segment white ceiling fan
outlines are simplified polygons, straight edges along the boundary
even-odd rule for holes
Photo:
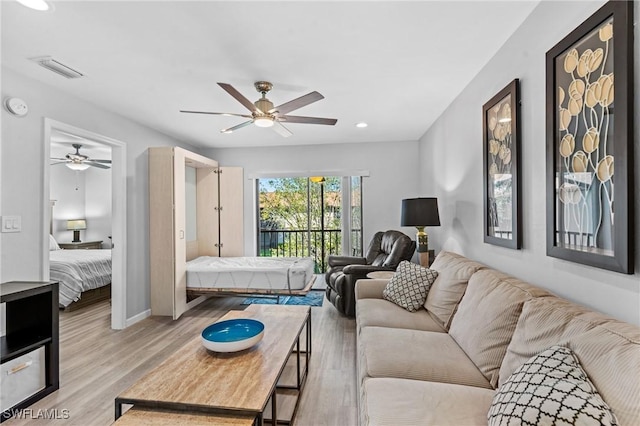
[[[63,158],[51,158],[52,162],[51,165],[65,164],[69,168],[76,171],[80,171],[85,170],[92,166],[97,168],[106,169],[110,169],[111,160],[99,159],[94,159],[80,153],[81,144],[75,143],[71,145],[76,149],[76,153],[69,153]]]
[[[273,87],[272,83],[265,81],[259,81],[254,83],[254,87],[262,96],[260,99],[253,103],[246,98],[232,86],[226,83],[216,83],[223,89],[237,100],[251,112],[251,115],[245,114],[181,110],[182,113],[209,114],[214,115],[235,116],[251,119],[235,126],[221,130],[221,133],[231,133],[243,127],[254,124],[259,127],[272,127],[276,132],[285,137],[291,136],[292,132],[281,123],[296,123],[330,125],[335,125],[338,119],[286,115],[290,112],[325,98],[319,93],[315,91],[275,107],[272,102],[265,96]]]

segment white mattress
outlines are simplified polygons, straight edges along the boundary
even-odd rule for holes
[[[296,290],[303,289],[313,277],[314,271],[314,262],[312,258],[272,257],[213,257],[203,256],[187,262],[187,288],[206,288],[251,289]]]

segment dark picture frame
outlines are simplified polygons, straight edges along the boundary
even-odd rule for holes
[[[546,53],[546,151],[547,255],[561,259],[628,274],[634,273],[633,171],[633,2],[609,1]]]
[[[520,176],[521,159],[520,148],[520,95],[519,80],[515,79],[483,105],[483,185],[484,207],[484,242],[513,249],[520,249],[522,245],[521,181]]]

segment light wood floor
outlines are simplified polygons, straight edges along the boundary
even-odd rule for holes
[[[111,425],[114,418],[114,399],[146,372],[157,365],[186,342],[198,336],[201,330],[231,309],[243,309],[242,298],[213,298],[190,310],[178,322],[162,317],[150,317],[124,330],[110,330],[110,305],[105,302],[73,312],[60,312],[60,389],[30,407],[35,414],[37,410],[56,409],[62,418],[62,410],[68,410],[69,418],[54,420],[40,419],[32,420],[12,419],[4,422],[2,426],[31,425]],[[322,307],[312,307],[313,353],[310,364],[310,371],[295,421],[295,425],[335,425],[344,426],[357,425],[355,353],[355,321],[341,316],[326,299]]]

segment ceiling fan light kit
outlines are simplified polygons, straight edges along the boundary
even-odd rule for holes
[[[238,116],[251,119],[232,127],[220,130],[221,133],[231,133],[238,129],[254,123],[257,127],[272,127],[274,131],[284,137],[291,136],[293,133],[281,124],[281,122],[311,124],[336,125],[337,119],[295,116],[288,116],[287,113],[303,107],[324,98],[321,94],[315,91],[275,107],[271,101],[265,96],[273,87],[272,83],[265,81],[260,81],[253,83],[256,90],[263,96],[254,103],[250,101],[232,86],[226,83],[218,83],[219,86],[233,97],[250,111],[251,115],[243,114],[180,110],[183,113],[206,114],[228,116]]]
[[[87,164],[82,163],[78,162],[68,162],[64,164],[70,169],[76,171],[83,171],[91,167]]]
[[[274,124],[273,118],[267,116],[259,117],[254,118],[254,124],[259,127],[267,128],[268,127],[272,127]]]

